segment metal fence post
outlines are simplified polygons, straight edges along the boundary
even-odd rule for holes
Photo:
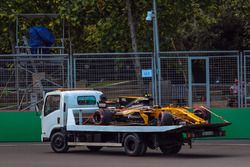
[[[19,110],[20,97],[19,86],[19,72],[18,68],[20,68],[18,66],[19,62],[19,58],[17,57],[14,59],[15,61],[14,65],[15,63],[15,83],[16,81],[15,85],[16,89],[15,87],[17,94],[16,99],[17,97],[16,101],[17,99],[17,110]]]
[[[192,64],[191,66],[192,61],[190,57],[188,57],[188,106],[192,107]]]
[[[243,77],[243,69],[241,68],[244,68],[243,63],[242,54],[243,56],[242,52],[239,52],[240,64],[239,62],[240,66],[239,65],[240,73],[240,103],[239,107],[243,107],[244,92],[244,87],[245,81]]]
[[[67,77],[68,83],[67,83],[69,88],[70,86],[71,88],[71,82],[70,75],[71,77],[70,64],[71,64],[70,61],[70,55],[68,55],[67,64]]]
[[[243,90],[244,90],[243,94],[244,98],[244,107],[247,107],[247,86],[246,71],[246,56],[244,51],[243,53],[243,59],[242,57],[243,61],[243,77],[245,85]]]
[[[237,104],[238,109],[241,105],[240,106],[241,102],[241,87],[242,81],[240,73],[240,67],[241,69],[240,64],[241,66],[240,62],[241,58],[240,60],[240,54],[238,54],[237,59],[237,79],[239,84],[237,86],[238,88],[237,89],[238,91]]]
[[[206,60],[206,92],[207,106],[210,107],[211,103],[210,92],[211,94],[210,89],[210,78],[209,63],[210,65],[209,61],[209,57],[208,57],[204,60]]]
[[[153,0],[153,10],[154,14],[153,21],[153,27],[154,45],[154,66],[155,68],[153,69],[155,77],[154,76],[155,80],[155,105],[161,105],[161,81],[160,64],[160,60],[159,51],[160,53],[159,45],[158,28],[157,15],[157,11],[156,0]]]

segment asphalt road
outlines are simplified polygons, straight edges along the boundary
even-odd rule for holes
[[[48,143],[0,143],[0,167],[246,167],[250,166],[250,141],[238,140],[240,141],[195,141],[192,149],[185,145],[182,149],[180,153],[174,156],[163,156],[159,150],[154,151],[149,149],[144,157],[129,157],[123,152],[123,148],[104,148],[100,151],[96,153],[92,153],[83,147],[71,149],[69,153],[59,154],[52,152]]]

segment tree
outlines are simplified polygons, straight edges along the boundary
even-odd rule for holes
[[[132,47],[134,53],[135,51],[135,54],[138,50],[137,45],[136,28],[136,23],[134,19],[134,17],[132,11],[132,5],[134,5],[134,1],[130,0],[126,0],[126,5],[128,12],[128,24],[130,28],[130,32]],[[143,84],[142,79],[140,74],[141,74],[140,70],[141,70],[140,58],[139,57],[136,53],[135,55],[135,59],[134,64],[136,76],[138,83],[141,88],[143,87]]]
[[[145,22],[146,12],[152,8],[151,2],[140,0],[136,1],[132,0],[128,1],[120,0],[106,1],[108,0],[72,0],[68,1],[60,0],[42,0],[31,1],[27,0],[5,1],[1,0],[0,13],[0,40],[1,38],[0,49],[0,53],[9,53],[14,52],[15,40],[15,15],[22,13],[59,13],[61,17],[65,20],[67,27],[70,32],[67,38],[71,38],[75,52],[127,52],[132,51],[135,46],[131,47],[132,40],[130,35],[136,37],[137,51],[153,51],[152,27]],[[250,45],[250,33],[249,18],[250,2],[241,0],[231,0],[230,3],[226,0],[192,0],[188,1],[180,0],[157,0],[160,43],[160,50],[165,51],[177,49],[177,50],[238,49],[249,49]],[[132,11],[133,21],[135,25],[136,36],[129,30],[132,28],[127,26],[129,21],[126,2],[130,2]],[[57,35],[58,32],[58,20],[50,21],[50,26]],[[19,26],[21,31],[27,31],[27,24],[23,23]]]

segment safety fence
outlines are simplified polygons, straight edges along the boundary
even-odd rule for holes
[[[244,57],[243,64],[243,79],[242,86],[243,92],[242,90],[243,94],[242,99],[244,103],[244,107],[250,107],[250,51],[244,51],[243,53]]]
[[[161,91],[161,101],[162,105],[167,104],[187,105],[191,106],[198,105],[206,105],[212,107],[217,107],[221,108],[230,107],[239,107],[243,106],[240,90],[238,91],[241,87],[236,86],[237,92],[235,93],[230,89],[235,82],[235,80],[241,80],[240,69],[240,53],[237,51],[216,51],[196,52],[161,52],[160,57]],[[129,53],[125,54],[119,53],[113,54],[109,54],[74,54],[73,59],[74,87],[79,88],[88,88],[88,87],[101,90],[111,98],[124,95],[131,96],[142,96],[145,94],[152,94],[152,86],[156,85],[152,79],[152,53],[139,53],[135,54]]]
[[[91,88],[100,90],[104,92],[110,98],[114,98],[118,96],[142,96],[151,93],[152,86],[151,79],[151,75],[148,77],[146,73],[145,76],[142,76],[142,70],[150,70],[152,63],[151,58],[152,58],[151,54],[143,53],[139,53],[133,54],[129,53],[117,54],[74,54],[73,59],[74,87],[79,88]]]
[[[241,102],[237,99],[241,96],[238,91],[233,94],[232,90],[230,90],[231,86],[234,84],[236,79],[240,81],[240,56],[239,52],[235,51],[214,51],[198,52],[192,51],[194,52],[165,52],[161,53],[161,73],[162,81],[169,83],[167,84],[162,83],[162,94],[163,102],[176,104],[193,106],[198,105],[206,105],[212,107],[217,107],[221,108],[230,107],[239,107]],[[230,102],[230,98],[232,99],[235,95],[237,98],[235,101]],[[168,91],[170,87],[172,91]]]
[[[152,88],[157,84],[152,79],[153,75],[152,66],[152,59],[153,53],[146,53],[75,53],[71,55],[65,54],[28,54],[0,55],[0,111],[12,110],[25,111],[33,111],[41,108],[43,97],[46,92],[60,88],[96,89],[104,92],[108,98],[115,98],[119,96],[143,96],[146,94],[152,94]],[[241,52],[237,51],[185,51],[181,52],[160,52],[160,68],[158,72],[160,73],[161,105],[170,104],[194,106],[197,105],[205,105],[211,107],[222,108],[249,107],[250,103],[250,65],[250,51]]]
[[[24,111],[28,110],[35,111],[37,106],[41,106],[43,96],[45,92],[59,88],[68,86],[67,80],[68,74],[68,62],[67,55],[59,54],[61,55],[29,55],[1,55],[0,58],[0,110],[15,110]]]

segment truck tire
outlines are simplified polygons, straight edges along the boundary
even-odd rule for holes
[[[166,112],[162,112],[159,114],[158,121],[159,119],[159,124],[160,126],[164,126],[173,125],[174,120],[172,114]]]
[[[140,139],[139,135],[135,133],[131,134],[129,134],[125,137],[124,142],[124,150],[127,155],[132,156],[137,156],[144,155],[146,151],[147,147],[144,141]]]
[[[102,149],[102,146],[88,146],[86,147],[90,150],[88,151],[95,152],[96,152]]]
[[[161,152],[165,155],[173,154],[177,154],[181,149],[182,145],[180,144],[175,144],[171,145],[161,145],[160,148]]]
[[[65,134],[61,132],[57,132],[52,135],[50,144],[53,151],[57,153],[64,153],[68,151],[69,147],[67,143],[67,138]]]

